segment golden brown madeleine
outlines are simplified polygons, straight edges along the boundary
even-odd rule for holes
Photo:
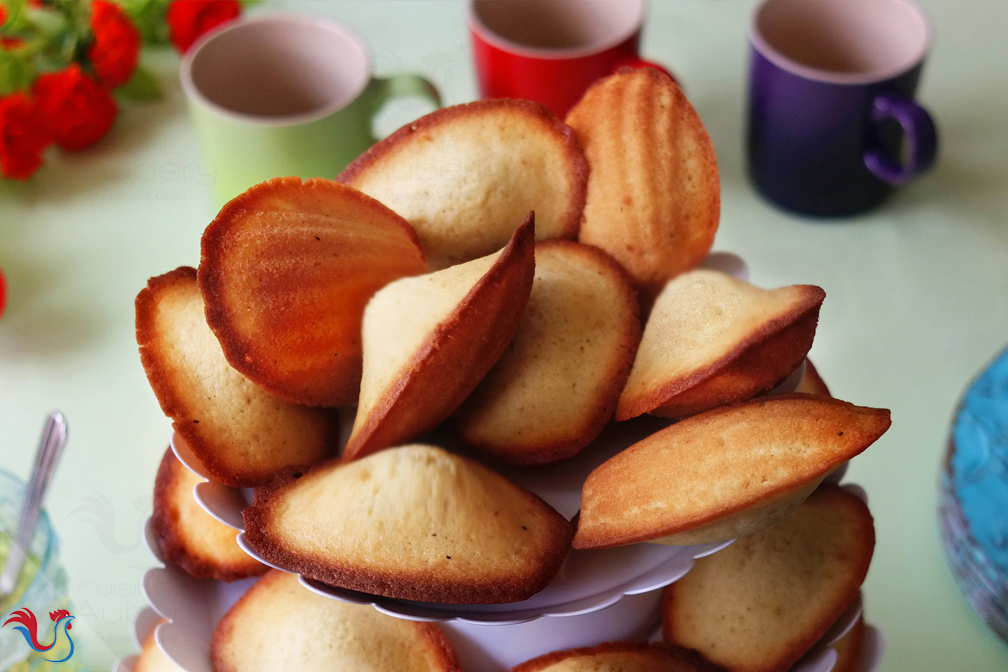
[[[648,412],[665,417],[682,417],[750,398],[777,385],[801,364],[813,342],[820,308],[825,295],[822,289],[809,285],[797,285],[767,291],[716,271],[698,270],[680,276],[668,284],[658,297],[647,321],[629,380],[619,399],[616,420],[625,420]]]
[[[178,666],[165,655],[156,644],[154,633],[152,631],[143,644],[141,652],[133,668],[133,672],[185,672],[182,668]]]
[[[799,385],[794,392],[802,393],[815,394],[825,396],[832,396],[827,386],[810,360],[806,360],[806,366],[805,373]]]
[[[427,272],[426,263],[414,231],[404,219],[373,199],[339,183],[321,179],[285,177],[258,184],[226,204],[203,234],[198,281],[206,306],[206,318],[231,366],[272,394],[294,403],[332,407],[357,403],[362,361],[360,334],[363,309],[375,291],[398,278]]]
[[[565,119],[576,131],[590,166],[586,203],[578,240],[607,251],[627,270],[648,304],[670,278],[699,265],[711,248],[720,218],[720,182],[712,143],[698,115],[677,85],[666,75],[650,68],[624,69],[593,84]]]
[[[834,485],[825,485],[812,494],[800,507],[770,527],[737,541],[724,550],[697,561],[693,570],[664,591],[663,628],[666,641],[698,651],[712,662],[734,672],[783,672],[809,650],[854,601],[868,570],[875,543],[873,521],[866,505],[857,497]]]
[[[863,612],[855,624],[847,634],[831,646],[838,652],[838,658],[831,672],[859,672],[864,644],[865,626]]]
[[[588,648],[580,648],[550,653],[513,667],[513,672],[713,672],[713,668],[695,652],[668,645],[627,642],[611,642]]]
[[[168,562],[178,566],[194,577],[230,582],[235,580],[263,574],[268,568],[247,555],[236,543],[237,531],[219,522],[203,510],[194,498],[193,487],[204,480],[191,471],[176,458],[172,450],[168,448],[161,462],[155,481],[152,520],[153,528],[163,555]]]
[[[210,655],[214,672],[346,671],[359,672],[460,672],[457,656],[437,624],[400,619],[383,614],[368,605],[356,605],[317,595],[300,584],[297,575],[271,569],[226,614],[213,633]]]
[[[569,457],[580,451],[598,435],[614,413],[617,400],[629,374],[640,338],[639,306],[634,292],[622,269],[603,251],[571,241],[553,240],[535,245],[535,278],[531,294],[516,333],[507,350],[459,410],[458,424],[463,440],[472,447],[505,462],[520,464],[545,463]]]
[[[408,220],[419,236],[432,271],[481,257],[502,249],[529,210],[536,211],[536,238],[576,237],[585,201],[588,167],[574,132],[542,105],[524,100],[485,100],[440,109],[405,126],[371,148],[341,173],[338,180],[374,197]]]
[[[730,407],[718,408],[676,423],[640,441],[595,469],[586,479],[574,548],[603,548],[645,541],[681,545],[721,541],[757,532],[795,508],[836,466],[862,452],[885,432],[891,424],[888,410],[864,408],[830,398],[796,394],[771,396]]]
[[[501,252],[428,275],[398,280],[376,293],[365,310],[362,333],[364,360],[360,399],[354,425],[343,455],[345,459],[353,459],[411,439],[437,426],[456,410],[503,353],[516,330],[530,294],[534,273],[534,221],[531,212]]]
[[[228,486],[248,487],[268,482],[278,472],[289,467],[307,467],[330,455],[338,444],[338,418],[334,412],[292,405],[268,394],[229,365],[216,338],[206,323],[203,302],[197,284],[195,268],[183,267],[152,279],[136,298],[136,332],[142,365],[163,411],[200,461],[215,479]]]
[[[430,446],[414,445],[389,449],[353,462],[329,461],[297,479],[296,475],[256,491],[254,504],[243,512],[247,542],[267,561],[330,585],[394,598],[449,603],[500,603],[524,600],[545,587],[559,571],[573,536],[572,525],[538,497],[478,463]]]

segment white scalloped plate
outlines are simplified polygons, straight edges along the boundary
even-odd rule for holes
[[[622,598],[608,607],[585,614],[558,618],[545,617],[532,622],[507,625],[475,623],[456,620],[439,624],[457,652],[463,669],[485,672],[504,672],[519,663],[552,651],[599,644],[604,641],[638,641],[649,638],[660,642],[660,589]],[[169,565],[149,570],[143,580],[144,595],[156,613],[140,615],[148,625],[137,624],[137,641],[142,642],[160,616],[168,620],[156,627],[155,640],[165,654],[186,672],[210,672],[209,653],[212,634],[222,616],[256,580],[250,579],[228,584],[216,581],[198,580]],[[790,672],[830,672],[836,661],[836,653],[830,646],[853,626],[862,610],[859,597],[829,631],[793,668]],[[859,672],[873,672],[883,651],[881,635],[869,625]],[[153,555],[163,562],[148,520],[145,530],[145,540]],[[131,672],[133,660],[127,659],[113,672]]]

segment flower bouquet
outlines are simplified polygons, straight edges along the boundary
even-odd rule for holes
[[[109,131],[119,112],[118,98],[133,101],[155,100],[162,94],[155,76],[138,64],[142,44],[172,44],[183,53],[200,35],[241,14],[239,0],[124,0],[120,3],[103,0],[0,0],[0,177],[18,180],[30,178],[42,164],[44,152],[53,144],[68,152],[89,148]]]

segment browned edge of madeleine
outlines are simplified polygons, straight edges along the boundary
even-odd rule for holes
[[[663,417],[682,418],[720,406],[746,400],[768,392],[786,380],[804,361],[813,343],[818,324],[819,311],[817,307],[777,333],[747,348],[714,375],[673,397],[649,413]]]
[[[140,291],[135,300],[136,316],[136,336],[141,362],[156,398],[164,414],[172,420],[172,427],[185,441],[194,455],[214,479],[225,485],[233,487],[248,487],[262,484],[244,473],[236,470],[212,450],[207,450],[207,441],[198,421],[190,417],[186,402],[178,395],[154,348],[158,338],[155,322],[159,294],[181,284],[196,283],[197,270],[191,267],[183,266],[172,271],[149,279],[146,288]],[[325,443],[330,453],[334,453],[339,441],[339,423],[337,411],[330,409],[314,409],[318,413],[324,414],[327,420],[327,429]]]
[[[814,313],[817,317],[826,293],[819,287],[812,285],[800,285],[806,292],[805,300],[781,315],[763,325],[725,354],[713,362],[694,371],[690,374],[662,384],[648,394],[641,395],[618,405],[615,419],[621,422],[654,410],[677,395],[686,391],[714,377],[750,349],[768,341],[802,319]]]
[[[166,561],[179,567],[192,576],[201,579],[210,579],[227,582],[261,575],[269,568],[259,563],[227,563],[217,559],[210,561],[192,553],[185,539],[177,529],[177,521],[173,521],[172,506],[172,492],[179,487],[177,480],[180,470],[188,470],[175,456],[169,447],[161,460],[155,481],[151,522],[158,545]],[[193,497],[189,491],[188,496]]]
[[[628,642],[621,641],[604,643],[591,647],[584,647],[548,653],[520,664],[513,668],[510,672],[538,672],[570,658],[585,656],[603,655],[609,653],[643,653],[651,655],[668,663],[670,667],[664,668],[667,672],[714,672],[720,669],[710,663],[694,650],[663,643]]]
[[[337,463],[348,464],[335,458],[305,471],[289,470],[276,478],[268,485],[254,489],[254,503],[243,511],[246,542],[265,560],[277,566],[324,584],[369,594],[401,599],[452,604],[495,604],[517,602],[528,598],[545,588],[558,573],[568,553],[575,527],[537,495],[512,482],[516,489],[534,503],[552,523],[551,545],[542,549],[538,559],[539,570],[532,576],[516,578],[510,581],[475,581],[467,586],[452,580],[435,579],[425,572],[396,574],[363,571],[346,564],[299,555],[271,537],[268,531],[268,516],[272,501],[308,473]],[[458,457],[483,469],[490,469],[466,457]]]
[[[826,498],[842,505],[849,505],[853,507],[863,529],[871,534],[865,535],[863,546],[850,551],[857,551],[855,575],[858,579],[852,585],[844,599],[838,601],[833,609],[824,613],[814,625],[809,628],[807,634],[792,649],[779,665],[765,672],[785,672],[823,637],[829,629],[847,610],[857,597],[868,572],[873,555],[876,541],[873,518],[867,505],[857,496],[848,492],[841,486],[833,484],[823,484],[810,495],[809,500],[816,498]],[[662,638],[669,643],[674,642],[674,634],[670,620],[667,615],[675,598],[676,584],[672,583],[662,591]]]
[[[872,426],[863,427],[864,440],[858,442],[843,455],[828,461],[820,462],[817,468],[818,474],[825,474],[864,451],[886,432],[891,425],[890,410],[862,407],[834,398],[808,394],[795,393],[791,394],[766,396],[731,405],[716,408],[680,421],[658,432],[668,432],[685,423],[703,422],[707,418],[729,412],[742,407],[779,401],[807,399],[836,408],[852,407],[872,412]],[[681,523],[639,533],[617,537],[596,538],[588,542],[576,539],[571,543],[574,549],[596,548],[601,549],[646,541],[696,529],[731,515],[784,496],[808,484],[811,480],[789,481],[780,484],[757,499],[736,504],[694,519],[685,524]],[[580,514],[577,519],[579,528],[581,520]]]
[[[463,402],[503,353],[514,334],[530,295],[534,277],[534,213],[530,212],[487,272],[471,289],[449,316],[436,328],[431,337],[404,368],[404,373],[375,404],[359,430],[352,433],[343,452],[344,459],[355,459],[408,439],[399,435],[398,426],[403,422],[398,418],[390,418],[398,404],[420,403],[429,394],[438,394],[437,386],[433,386],[427,369],[435,358],[443,359],[452,342],[466,344],[472,324],[482,324],[489,315],[487,296],[508,283],[518,285],[505,303],[508,311],[505,322],[509,326],[492,334],[487,351],[488,361],[483,372],[467,383],[456,402],[447,411],[432,417],[425,423],[417,426],[411,435],[418,436],[446,420]],[[444,360],[445,367],[451,363]]]

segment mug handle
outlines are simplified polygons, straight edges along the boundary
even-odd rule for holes
[[[398,97],[414,96],[424,98],[433,103],[438,108],[442,107],[440,94],[434,84],[423,76],[412,74],[398,74],[385,78],[374,77],[369,85],[373,90],[374,95],[372,109],[372,116],[376,113],[389,101]]]
[[[653,68],[662,72],[668,76],[681,88],[682,86],[676,76],[665,67],[658,63],[637,57],[634,57],[620,62],[615,69],[619,69],[620,67],[643,68],[648,67]]]
[[[871,120],[877,124],[888,119],[893,119],[901,125],[906,138],[908,155],[904,165],[879,148],[869,150],[864,153],[864,161],[867,168],[880,179],[891,185],[902,184],[930,168],[935,161],[937,150],[937,133],[934,123],[927,111],[911,100],[901,96],[889,93],[881,93],[873,101],[871,111]]]

